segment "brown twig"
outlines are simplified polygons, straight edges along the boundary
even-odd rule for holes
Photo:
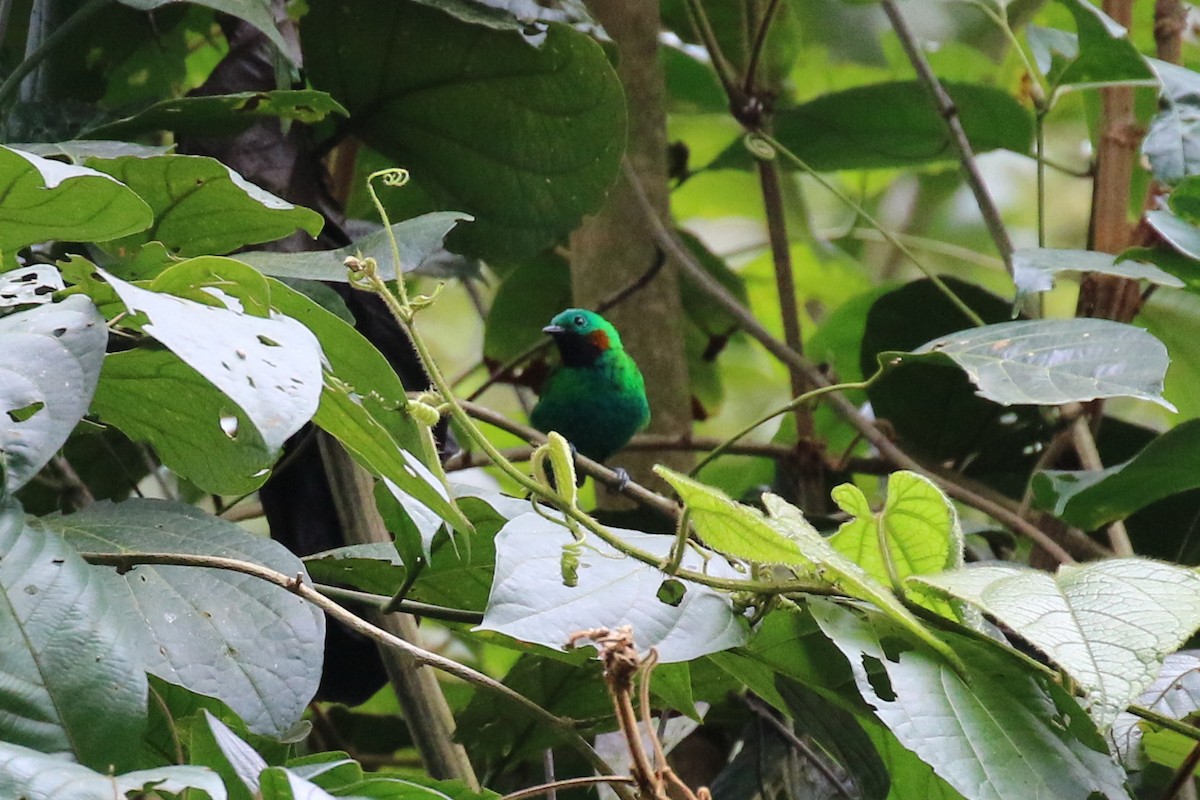
[[[987,188],[960,120],[956,105],[935,74],[916,37],[904,18],[895,0],[883,0],[882,6],[906,54],[922,82],[930,93],[939,113],[945,122],[952,144],[959,155],[960,164],[989,232],[1010,276],[1013,272],[1012,258],[1014,247],[998,210]]]
[[[522,800],[544,794],[548,795],[553,792],[559,790],[594,786],[601,784],[612,784],[616,783],[635,784],[635,779],[630,776],[586,776],[569,779],[565,779],[522,789],[503,796],[500,800]]]

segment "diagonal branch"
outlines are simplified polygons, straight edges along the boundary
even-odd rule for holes
[[[958,154],[966,180],[975,198],[985,223],[1011,277],[1013,273],[1012,259],[1014,247],[999,212],[984,182],[972,149],[961,123],[956,105],[937,77],[911,29],[894,0],[883,0],[882,6],[905,52],[921,80],[929,91],[940,115],[943,117],[953,145]]]
[[[850,424],[889,461],[899,468],[910,470],[931,479],[953,498],[981,511],[1043,548],[1061,563],[1074,563],[1075,559],[1058,543],[1015,511],[966,487],[957,476],[935,474],[899,447],[840,392],[828,395],[828,402],[838,416]],[[783,363],[802,371],[815,387],[832,386],[831,382],[814,363],[773,337],[753,315],[694,259],[688,249],[654,214],[637,174],[626,166],[625,175],[631,184],[659,245],[676,259],[677,264],[704,292],[721,305],[723,309],[737,320],[740,327]]]

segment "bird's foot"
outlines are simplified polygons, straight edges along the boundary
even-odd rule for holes
[[[608,487],[609,494],[618,494],[624,491],[631,481],[629,473],[623,467],[617,467],[612,470],[617,475],[617,483]]]

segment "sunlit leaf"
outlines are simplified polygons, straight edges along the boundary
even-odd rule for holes
[[[47,240],[88,241],[114,239],[147,229],[153,222],[153,213],[146,203],[130,188],[114,178],[94,169],[66,164],[9,147],[0,147],[0,249],[9,254],[24,246]]]
[[[1056,662],[1085,692],[1088,710],[1102,729],[1107,729],[1121,710],[1134,701],[1156,676],[1166,654],[1175,650],[1200,626],[1200,573],[1182,567],[1141,559],[1113,559],[1082,565],[1062,565],[1057,575],[1005,566],[983,566],[911,579],[973,604],[1003,623]]]

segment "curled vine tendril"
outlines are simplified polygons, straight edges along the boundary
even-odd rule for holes
[[[743,143],[747,150],[756,158],[762,160],[771,160],[775,159],[777,155],[777,151],[774,146],[756,133],[751,132],[745,135],[743,139]]]

